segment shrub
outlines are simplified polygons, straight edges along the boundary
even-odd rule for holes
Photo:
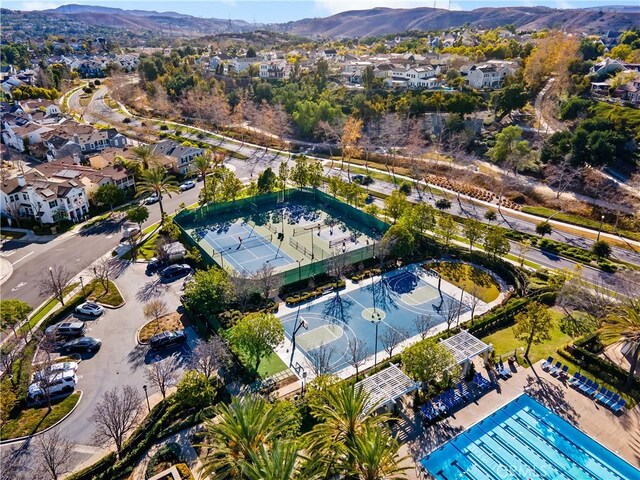
[[[168,130],[168,126],[166,124],[162,124],[160,127],[161,132],[162,131],[166,131]]]
[[[94,82],[93,81],[94,85],[99,86],[97,85],[101,85],[101,81],[98,79],[97,78]]]
[[[131,118],[128,117],[124,119],[123,122],[123,123],[128,124],[130,124],[132,122]]]

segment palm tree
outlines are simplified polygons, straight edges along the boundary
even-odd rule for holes
[[[211,454],[203,461],[202,472],[203,476],[219,479],[239,478],[243,470],[247,470],[252,458],[266,457],[267,453],[260,453],[260,446],[275,446],[277,438],[294,424],[295,419],[287,415],[283,415],[260,397],[245,397],[240,399],[236,397],[228,404],[220,404],[215,407],[216,418],[206,424],[207,436],[210,441]],[[278,464],[285,466],[290,464],[292,453],[288,448],[279,450],[267,461],[263,458],[261,465],[268,470]]]
[[[630,299],[624,301],[606,316],[602,325],[600,335],[603,340],[621,340],[631,343],[631,353],[629,373],[626,384],[626,388],[631,388],[640,356],[640,299]]]
[[[304,467],[298,452],[299,446],[296,441],[281,441],[275,443],[270,450],[265,445],[261,445],[256,453],[252,454],[249,462],[244,465],[243,472],[243,477],[249,480],[284,480],[299,479],[303,478],[301,471]],[[314,478],[305,472],[304,478],[309,479]]]
[[[350,452],[354,460],[354,464],[352,468],[352,474],[356,476],[359,480],[387,480],[403,479],[407,477],[405,473],[406,467],[399,466],[407,457],[398,458],[399,443],[385,428],[377,427],[378,428],[367,427],[355,439],[355,444],[350,448]]]
[[[202,176],[203,180],[203,199],[205,199],[205,204],[207,197],[207,175],[212,171],[213,163],[213,159],[210,150],[205,150],[202,155],[197,156],[193,159],[192,163],[192,167],[198,174]]]
[[[147,170],[153,165],[155,164],[155,160],[156,156],[153,149],[150,145],[142,145],[142,144],[132,148],[132,152],[135,160],[141,164],[143,170]]]
[[[336,467],[343,468],[354,463],[353,449],[357,448],[356,439],[368,428],[377,428],[392,417],[387,414],[375,414],[378,405],[371,402],[368,394],[360,388],[342,383],[319,392],[320,401],[311,405],[311,413],[319,422],[306,436],[308,446],[307,451],[312,452],[324,461],[327,473]]]
[[[177,183],[172,177],[168,175],[163,166],[154,166],[149,169],[141,171],[140,180],[136,186],[137,192],[136,197],[146,193],[155,194],[158,196],[161,215],[161,218],[164,218],[164,210],[162,200],[163,194],[167,194],[170,198],[172,193],[178,192],[179,188]]]
[[[115,164],[123,167],[128,172],[133,174],[136,179],[138,178],[142,170],[142,165],[138,161],[131,159],[126,158],[120,155],[116,155],[114,159]]]

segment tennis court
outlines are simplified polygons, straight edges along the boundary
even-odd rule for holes
[[[221,261],[229,263],[237,272],[255,273],[266,263],[276,268],[285,266],[295,263],[293,259],[280,250],[273,242],[273,234],[262,235],[252,226],[245,222],[239,222],[212,229],[207,229],[203,239],[222,257]]]
[[[309,304],[281,318],[288,339],[293,342],[293,332],[298,329],[295,338],[296,349],[302,352],[311,364],[323,348],[330,357],[330,372],[335,373],[349,366],[349,344],[356,339],[360,340],[367,356],[373,356],[376,343],[376,322],[378,322],[378,360],[386,358],[383,338],[390,336],[389,328],[396,331],[404,341],[421,333],[413,319],[422,315],[429,315],[431,328],[446,322],[446,318],[458,318],[469,311],[469,307],[446,293],[438,291],[437,280],[429,282],[428,275],[420,266],[411,265],[385,274],[377,280],[365,281],[361,287],[346,293],[333,293],[321,302]],[[298,328],[304,319],[307,328]]]

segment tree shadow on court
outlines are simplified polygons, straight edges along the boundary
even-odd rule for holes
[[[169,290],[169,286],[161,282],[161,278],[156,279],[146,283],[137,291],[136,295],[136,299],[141,302],[146,302],[152,299],[160,297],[164,294]]]
[[[350,311],[355,303],[348,298],[342,296],[339,291],[336,291],[334,295],[326,302],[323,308],[323,314],[330,321],[334,323],[336,319],[348,325],[351,318]]]
[[[561,385],[549,382],[541,377],[537,377],[529,374],[526,379],[527,383],[524,388],[526,392],[540,403],[574,425],[578,425],[580,417],[580,415],[577,411],[566,398],[565,392]]]
[[[381,277],[376,280],[374,280],[366,287],[366,291],[370,293],[375,308],[379,308],[386,311],[395,310],[400,309],[394,297],[394,291],[387,280],[383,277]]]

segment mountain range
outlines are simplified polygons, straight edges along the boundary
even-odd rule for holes
[[[609,30],[624,30],[640,24],[640,6],[591,7],[584,9],[555,9],[544,7],[516,7],[480,8],[470,11],[437,9],[425,7],[405,9],[387,8],[378,8],[342,12],[325,18],[308,18],[291,22],[270,25],[249,23],[243,20],[229,20],[210,18],[201,18],[174,12],[162,12],[124,9],[98,6],[74,5],[65,5],[52,9],[29,13],[34,15],[63,16],[90,25],[137,30],[141,29],[169,33],[191,35],[243,32],[265,29],[305,36],[336,37],[357,37],[397,33],[412,30],[435,30],[468,25],[485,28],[492,28],[510,24],[521,30],[534,30],[557,27],[568,30],[597,33]]]

